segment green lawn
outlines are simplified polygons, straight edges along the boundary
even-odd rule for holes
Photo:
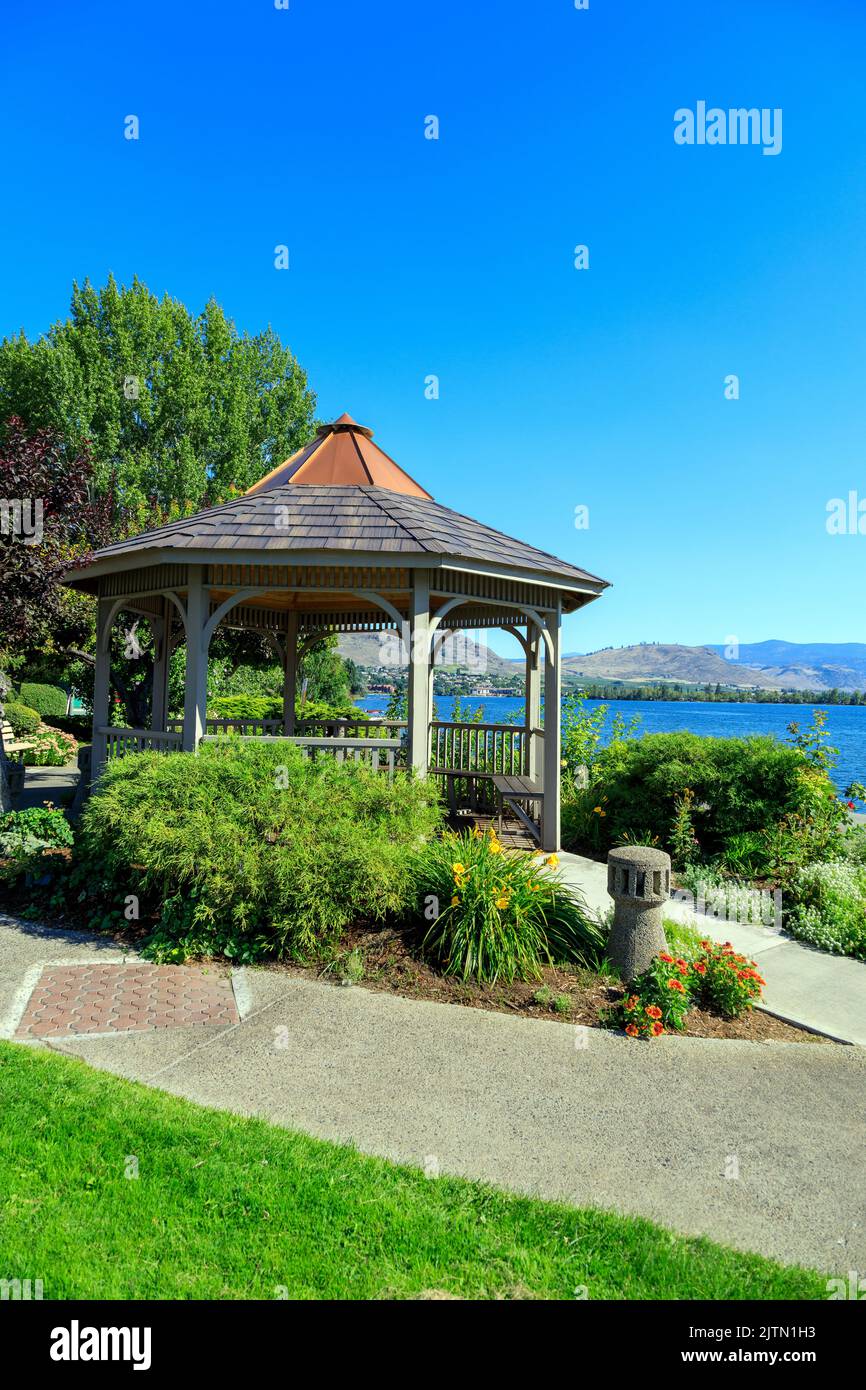
[[[44,1298],[407,1298],[435,1289],[470,1298],[572,1298],[583,1285],[589,1298],[826,1298],[825,1277],[666,1232],[645,1221],[511,1196],[474,1183],[425,1175],[257,1121],[214,1112],[92,1069],[81,1062],[0,1042],[0,1278],[43,1279]],[[124,1176],[131,1158],[138,1159],[138,1178]]]

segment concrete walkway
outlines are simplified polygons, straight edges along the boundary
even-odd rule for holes
[[[866,1045],[866,963],[845,957],[829,955],[770,928],[734,922],[692,912],[687,904],[672,899],[665,908],[666,916],[694,926],[702,934],[716,940],[729,940],[738,950],[754,959],[767,983],[762,1008],[785,1020],[817,1031],[844,1042]],[[591,912],[600,920],[612,909],[613,903],[607,892],[607,865],[573,854],[561,853],[559,863],[566,881],[580,890]]]
[[[111,1036],[82,1036],[49,1045],[96,1066],[208,1105],[254,1115],[331,1140],[351,1141],[365,1151],[426,1168],[489,1181],[510,1189],[643,1215],[680,1232],[704,1234],[733,1246],[836,1272],[866,1268],[866,1174],[863,1167],[866,1054],[860,1048],[664,1038],[647,1045],[593,1030],[311,982],[272,970],[237,971],[232,982],[242,1022],[229,1026],[189,1026]],[[0,1034],[12,1035],[43,962],[100,963],[125,958],[102,939],[43,930],[6,918],[0,920]]]

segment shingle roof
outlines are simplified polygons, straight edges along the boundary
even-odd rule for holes
[[[88,572],[97,562],[126,556],[140,563],[145,551],[211,552],[258,551],[273,559],[292,552],[359,552],[462,560],[530,571],[576,582],[575,587],[605,588],[607,581],[439,504],[381,451],[375,460],[369,432],[344,415],[238,499],[98,550],[88,565],[69,573],[67,583],[87,582]],[[362,480],[355,480],[362,463],[366,471]],[[317,472],[324,471],[328,482],[317,481]]]
[[[146,550],[217,551],[260,550],[273,557],[280,552],[304,551],[341,552],[353,551],[457,558],[537,571],[565,578],[605,585],[602,580],[550,554],[512,538],[426,498],[415,498],[374,486],[296,486],[286,484],[255,495],[249,495],[96,551],[90,562],[127,555],[138,559]],[[86,575],[87,567],[69,574],[72,583]]]

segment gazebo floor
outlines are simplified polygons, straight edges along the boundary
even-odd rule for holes
[[[505,817],[499,839],[504,848],[533,851],[538,848],[536,841],[515,818]],[[498,831],[498,818],[492,815],[466,810],[449,817],[449,825],[455,830],[464,831],[474,827],[483,832],[492,827]]]

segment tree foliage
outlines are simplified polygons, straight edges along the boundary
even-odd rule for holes
[[[69,458],[87,449],[92,457],[97,491],[116,490],[119,507],[126,513],[142,508],[169,510],[174,504],[187,514],[246,489],[313,435],[315,399],[302,368],[271,327],[256,335],[240,334],[213,298],[195,318],[181,302],[166,295],[159,299],[136,277],[130,287],[118,286],[111,275],[104,288],[74,284],[69,318],[56,324],[34,343],[23,332],[0,343],[0,421],[17,414],[31,430],[50,427],[63,439]]]
[[[0,536],[0,563],[2,567],[2,601],[0,605],[0,646],[11,651],[41,645],[65,622],[75,627],[77,621],[72,608],[65,609],[65,592],[60,585],[60,576],[95,545],[107,543],[111,532],[107,499],[92,501],[88,490],[93,468],[86,450],[71,457],[58,433],[42,428],[29,437],[20,418],[13,417],[8,423],[4,439],[0,443],[0,499],[20,504],[38,502],[41,509],[38,532],[28,538],[6,526]],[[81,614],[82,631],[88,622]]]

